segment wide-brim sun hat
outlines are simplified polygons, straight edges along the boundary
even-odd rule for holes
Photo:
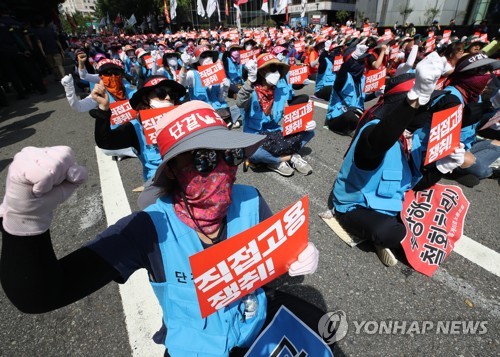
[[[136,109],[141,102],[141,99],[150,92],[159,87],[168,87],[172,88],[174,93],[178,94],[178,98],[182,98],[186,92],[186,88],[182,85],[176,81],[170,80],[163,76],[159,75],[154,75],[149,77],[144,83],[133,95],[129,102],[132,108]]]
[[[105,59],[100,60],[97,65],[97,69],[98,73],[101,73],[107,71],[105,70],[113,69],[117,69],[122,71],[124,70],[123,65],[121,61],[117,59],[109,59],[105,58]]]
[[[279,71],[282,78],[287,74],[290,68],[290,66],[280,61],[279,60],[276,56],[270,53],[266,53],[259,55],[257,58],[257,66],[258,70],[259,70],[263,69],[272,64],[274,64],[278,66],[278,71]]]
[[[216,51],[212,50],[206,45],[199,45],[201,46],[197,46],[194,51],[194,55],[196,59],[196,62],[199,62],[200,57],[203,53],[207,52],[207,54],[211,57],[212,57],[214,64],[219,58],[219,53]]]
[[[491,59],[486,55],[482,53],[475,54],[469,54],[465,55],[459,59],[455,68],[455,72],[464,72],[486,66],[490,67],[490,70],[493,71],[500,68],[500,60]]]
[[[264,135],[252,134],[229,130],[226,123],[210,105],[202,101],[192,100],[173,109],[159,119],[156,125],[156,137],[162,161],[155,174],[153,181],[155,186],[165,186],[168,181],[164,171],[170,160],[183,153],[198,149],[205,149],[222,150],[243,148],[247,158],[251,156],[258,148],[265,137]]]

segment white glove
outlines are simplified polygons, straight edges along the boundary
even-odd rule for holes
[[[316,127],[316,122],[313,120],[312,120],[306,124],[305,131],[313,131]]]
[[[187,54],[189,53],[186,53],[186,52],[181,55],[181,59],[183,63],[183,65],[187,67],[188,66],[191,64],[191,55]]]
[[[245,67],[246,66],[248,74],[248,80],[253,83],[257,80],[257,62],[254,60],[250,60],[246,63]]]
[[[396,59],[398,60],[402,60],[406,57],[405,56],[404,52],[399,52],[397,55]]]
[[[377,97],[377,98],[384,94],[385,90],[385,86],[386,85],[382,86],[379,90],[375,92],[375,97]]]
[[[312,81],[308,79],[306,79],[303,84],[306,85],[308,85],[312,83]]]
[[[5,195],[0,210],[0,215],[3,215],[3,227],[8,233],[19,236],[29,236],[41,234],[48,230],[53,216],[53,210],[70,196],[78,186],[87,179],[87,169],[76,164],[72,148],[65,146],[43,148],[27,147],[15,155],[14,159],[8,170]]]
[[[325,43],[325,47],[324,47],[326,51],[329,51],[331,47],[332,43],[332,41],[331,40],[327,40]]]
[[[416,68],[416,72],[415,83],[412,89],[407,94],[408,99],[413,100],[418,99],[419,104],[423,105],[427,104],[438,80],[444,72],[446,61],[446,57],[440,57],[436,52],[432,52],[419,62]]]
[[[231,83],[229,79],[228,78],[224,78],[224,79],[221,84],[224,87],[229,87]]]
[[[288,272],[290,276],[294,276],[310,274],[314,273],[317,269],[319,257],[319,252],[313,243],[309,242],[307,246],[299,255],[297,261],[291,264]]]
[[[72,95],[74,92],[75,91],[73,79],[72,75],[68,74],[61,79],[61,83],[63,86],[67,95]]]
[[[498,90],[497,90],[496,94],[491,97],[490,100],[494,108],[497,109],[500,107],[500,89]]]
[[[459,167],[464,163],[466,150],[464,148],[464,144],[460,142],[460,146],[454,150],[454,152],[447,156],[441,159],[436,162],[436,167],[440,172],[444,174],[452,172],[455,168]]]
[[[352,58],[353,58],[356,60],[367,51],[368,47],[368,46],[362,44],[358,44],[357,46],[356,44],[356,48],[352,54]]]

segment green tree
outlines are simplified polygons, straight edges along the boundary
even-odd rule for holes
[[[409,16],[414,10],[409,4],[408,0],[404,6],[400,5],[399,8],[399,13],[403,18],[402,25],[404,25],[405,24],[407,19]]]
[[[441,11],[439,8],[439,0],[436,0],[436,2],[434,6],[430,8],[427,8],[424,13],[425,21],[425,22],[427,25],[431,25],[433,21],[436,17]]]
[[[336,15],[337,21],[338,19],[341,24],[345,24],[344,23],[349,16],[349,12],[342,10],[338,11],[337,10],[335,17]]]
[[[76,25],[78,25],[78,29],[74,30],[69,23],[67,19],[66,14],[62,13],[60,16],[61,23],[64,31],[67,33],[75,33],[73,32],[81,33],[85,32],[87,28],[86,23],[92,22],[94,20],[92,16],[82,14],[81,12],[77,12],[73,14],[69,14],[70,18],[75,20]]]

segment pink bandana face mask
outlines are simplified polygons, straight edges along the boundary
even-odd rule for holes
[[[176,188],[173,193],[174,205],[174,209],[178,217],[187,225],[197,231],[201,229],[203,234],[211,234],[217,231],[227,213],[227,210],[231,203],[231,198],[232,188],[236,178],[237,167],[228,165],[224,160],[219,159],[217,167],[208,174],[203,174],[197,171],[192,165],[188,165],[180,169],[175,169],[175,173],[180,189]],[[181,196],[184,192],[185,202]]]
[[[234,63],[235,63],[239,64],[240,62],[240,52],[238,51],[232,51],[230,55],[230,56]]]

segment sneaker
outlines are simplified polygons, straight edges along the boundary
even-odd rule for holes
[[[376,245],[375,247],[376,251],[378,257],[384,265],[389,267],[394,266],[396,265],[398,261],[391,250],[389,248],[385,248]]]
[[[235,129],[235,128],[239,128],[241,127],[241,123],[239,120],[234,123],[232,128]]]
[[[290,160],[291,166],[293,168],[299,172],[305,175],[308,175],[312,173],[312,168],[301,156],[297,154],[293,154]]]
[[[500,158],[498,158],[498,159],[493,162],[493,163],[489,165],[490,168],[495,169],[499,169],[500,167]]]
[[[280,174],[283,176],[291,176],[294,174],[294,170],[289,166],[288,162],[284,161],[286,162],[282,162],[278,165],[273,165],[269,164],[268,163],[267,168]]]

